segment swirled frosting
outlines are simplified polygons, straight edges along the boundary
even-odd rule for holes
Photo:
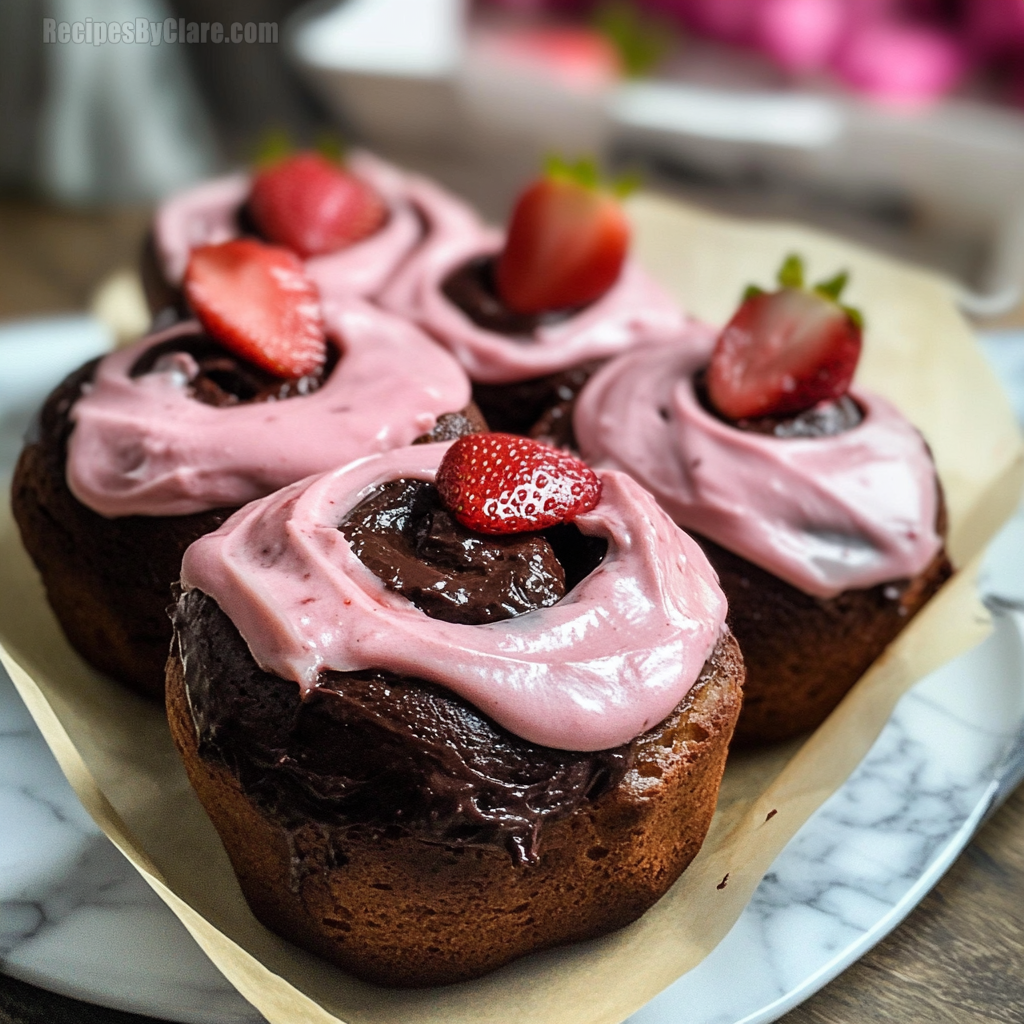
[[[825,438],[780,437],[743,431],[717,419],[702,407],[694,390],[693,374],[708,364],[716,333],[708,327],[701,335],[693,330],[682,343],[661,345],[625,355],[602,368],[586,385],[577,403],[573,421],[580,450],[591,465],[624,469],[649,490],[678,524],[702,534],[811,595],[828,598],[847,590],[915,576],[928,565],[943,544],[935,529],[938,497],[933,465],[924,439],[895,407],[881,397],[853,387],[849,392],[864,414],[859,426]]]
[[[467,207],[438,187],[419,188],[418,179],[363,151],[353,153],[347,163],[351,171],[375,188],[388,205],[389,217],[380,229],[362,241],[337,251],[312,257],[304,261],[307,274],[317,285],[324,299],[354,295],[372,297],[384,286],[404,258],[421,241],[425,224],[431,221],[430,203],[437,201],[447,206],[463,206],[468,222],[475,219]],[[239,213],[248,196],[252,180],[249,174],[236,174],[205,182],[172,196],[160,206],[154,219],[154,243],[160,265],[169,284],[180,287],[191,250],[199,245],[220,243],[240,235]]]
[[[722,631],[727,607],[715,574],[697,544],[673,524],[647,493],[623,473],[602,471],[603,496],[595,509],[575,520],[583,534],[605,538],[609,546],[603,562],[558,603],[505,621],[471,625],[434,620],[384,584],[360,561],[338,527],[350,511],[377,486],[395,479],[433,480],[447,445],[433,444],[394,450],[297,483],[238,511],[220,529],[196,541],[184,554],[182,584],[212,596],[240,631],[260,667],[311,690],[324,670],[351,671],[376,669],[427,680],[449,688],[515,735],[540,745],[569,750],[598,750],[618,746],[662,721],[693,685]]]
[[[431,203],[421,203],[429,222],[429,239],[414,253],[379,297],[380,304],[418,323],[451,350],[475,382],[490,384],[512,383],[562,371],[585,361],[611,357],[639,344],[667,340],[682,330],[687,318],[678,305],[634,260],[627,259],[617,283],[599,299],[570,318],[537,326],[528,338],[514,338],[480,327],[444,294],[443,284],[450,273],[476,257],[496,253],[503,247],[504,235],[467,217],[465,209],[439,195]]]
[[[201,334],[201,327],[192,320],[150,336],[101,360],[89,389],[70,411],[74,427],[68,444],[67,477],[69,488],[80,502],[104,516],[178,515],[243,504],[302,478],[364,456],[402,446],[432,429],[439,415],[466,407],[470,394],[469,380],[453,358],[414,326],[356,298],[324,304],[325,332],[342,353],[338,364],[317,391],[279,401],[216,407],[197,401],[188,393],[196,362],[185,352],[159,361],[151,371],[134,377],[132,371],[147,350],[175,338]]]

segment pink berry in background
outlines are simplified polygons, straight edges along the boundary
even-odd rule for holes
[[[973,51],[981,57],[996,57],[1020,54],[1024,47],[1024,2],[1020,0],[970,0],[964,7],[964,17],[968,39]]]
[[[968,59],[964,47],[949,33],[926,26],[883,21],[858,27],[842,45],[832,66],[834,71],[847,86],[879,100],[900,105],[917,105],[937,98],[954,88],[967,69]]]
[[[842,0],[763,0],[758,10],[755,41],[763,51],[785,70],[794,73],[807,73],[825,68],[837,47],[847,23],[846,5]]]
[[[852,23],[876,22],[881,19],[893,17],[904,12],[905,0],[843,0]]]
[[[697,32],[724,42],[743,44],[750,43],[753,38],[756,15],[762,0],[687,0],[676,5],[685,22]]]

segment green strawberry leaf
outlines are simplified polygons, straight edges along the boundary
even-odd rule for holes
[[[838,303],[840,296],[848,281],[848,272],[842,271],[830,279],[819,283],[815,285],[813,290],[824,297]]]
[[[841,307],[851,320],[859,329],[863,330],[864,326],[864,319],[860,310],[853,306],[843,305]]]
[[[280,162],[295,153],[295,147],[287,130],[281,127],[272,127],[265,130],[257,141],[253,161],[255,166],[262,169]]]
[[[344,165],[347,151],[347,146],[344,139],[335,133],[328,131],[323,131],[317,135],[314,147],[319,154],[329,161]]]
[[[790,254],[785,259],[777,275],[777,282],[781,288],[791,288],[798,289],[804,287],[804,266],[802,258],[796,254]]]
[[[634,3],[623,0],[612,0],[599,6],[594,14],[593,23],[597,30],[609,40],[618,52],[626,76],[630,78],[640,77],[653,69],[674,47],[676,41],[674,29],[663,20],[650,17],[640,12]]]
[[[549,154],[544,161],[545,174],[553,180],[572,183],[593,190],[605,188],[619,199],[624,199],[640,186],[641,178],[638,172],[629,172],[609,181],[602,178],[596,157],[583,157],[573,162],[567,160],[559,154]]]

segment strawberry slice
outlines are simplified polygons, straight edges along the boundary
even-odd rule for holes
[[[297,378],[317,371],[325,364],[327,346],[318,291],[305,273],[301,260],[291,251],[250,239],[236,239],[225,243],[198,247],[191,252],[183,284],[189,305],[210,334],[237,355],[282,378]]]
[[[778,276],[780,290],[769,293],[752,286],[732,319],[717,340],[707,374],[708,395],[715,408],[729,420],[795,414],[845,394],[854,374],[862,348],[862,322],[859,312],[838,302],[848,276],[843,273],[808,290],[803,287],[803,266],[799,257],[789,256]]]
[[[618,279],[629,242],[629,226],[618,199],[630,186],[624,182],[613,193],[599,189],[597,170],[592,162],[583,161],[571,166],[557,159],[549,164],[547,174],[527,188],[518,199],[510,223],[506,244],[497,261],[495,280],[498,292],[506,306],[517,313],[532,314],[569,309],[586,305],[603,295]]]
[[[305,258],[342,249],[374,233],[387,217],[387,208],[383,200],[371,186],[318,153],[304,151],[256,174],[248,202],[248,211],[263,236],[271,242],[286,246]]]
[[[442,460],[437,473],[436,484],[443,503],[464,526],[482,533],[501,534],[533,531],[569,521],[594,508],[600,499],[601,483],[595,473],[581,461],[565,452],[517,435],[491,433],[465,436],[455,441]]]

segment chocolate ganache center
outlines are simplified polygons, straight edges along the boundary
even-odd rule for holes
[[[382,485],[353,509],[339,527],[357,556],[389,589],[400,593],[428,615],[444,621],[472,625],[500,621],[555,604],[577,583],[600,563],[608,546],[604,540],[584,537],[575,526],[566,525],[541,532],[504,535],[485,535],[465,528],[444,507],[434,484],[417,480],[395,480]]]
[[[337,347],[329,341],[325,365],[315,373],[296,378],[280,378],[233,353],[207,334],[178,336],[154,346],[141,355],[129,372],[133,379],[154,372],[175,372],[181,375],[191,397],[205,404],[219,407],[275,401],[311,394],[319,389],[327,380],[340,358]]]
[[[857,402],[847,394],[830,401],[821,402],[808,409],[795,414],[780,416],[769,416],[732,420],[722,415],[712,404],[707,387],[705,370],[701,370],[694,376],[694,387],[697,398],[704,410],[717,419],[742,431],[784,438],[818,438],[835,436],[857,427],[863,421],[863,412]]]
[[[505,335],[516,341],[530,341],[535,330],[541,326],[563,322],[578,313],[584,306],[534,314],[519,313],[507,307],[499,295],[495,281],[496,258],[493,254],[475,257],[452,271],[442,283],[442,293],[475,324],[486,330]]]
[[[303,696],[297,684],[260,670],[235,626],[211,598],[197,590],[183,594],[174,609],[175,649],[180,655],[188,698],[202,757],[224,764],[263,811],[293,829],[315,821],[327,830],[337,862],[344,864],[347,830],[369,828],[411,834],[422,841],[454,847],[490,846],[505,849],[514,863],[536,862],[543,823],[561,819],[618,784],[634,761],[638,741],[610,750],[591,752],[562,751],[534,745],[505,731],[467,702],[439,685],[379,671],[323,672],[316,688]]]

